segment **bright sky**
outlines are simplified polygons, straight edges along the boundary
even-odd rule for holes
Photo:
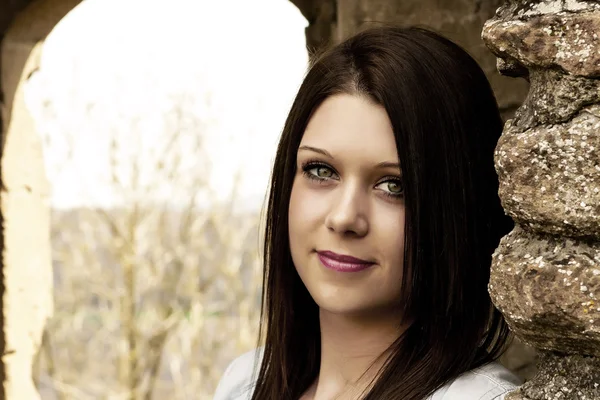
[[[86,205],[115,205],[119,200],[110,189],[109,162],[110,136],[117,134],[125,162],[135,156],[150,157],[144,149],[153,148],[158,155],[165,138],[161,111],[168,107],[170,98],[185,95],[198,118],[207,128],[203,135],[207,141],[212,165],[211,186],[222,200],[230,196],[234,171],[241,170],[243,180],[239,188],[243,205],[255,208],[262,205],[277,140],[293,97],[305,72],[307,61],[304,32],[307,22],[288,0],[171,0],[167,3],[155,0],[86,0],[59,23],[46,41],[40,71],[28,83],[26,96],[29,106],[38,117],[38,128],[45,141],[44,153],[49,179],[53,187],[52,204],[56,209]],[[183,155],[191,167],[202,155],[187,149]],[[174,189],[167,184],[159,197],[173,198]],[[132,128],[132,119],[140,115],[139,128]],[[131,172],[124,167],[118,171],[123,177]],[[44,108],[44,104],[52,104],[52,113]],[[210,97],[210,107],[204,104]]]

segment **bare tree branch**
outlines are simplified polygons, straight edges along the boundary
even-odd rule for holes
[[[106,129],[108,154],[107,161],[111,193],[123,203],[112,206],[53,213],[52,225],[53,259],[55,271],[55,315],[48,325],[45,353],[51,350],[52,358],[44,353],[38,364],[44,378],[62,398],[145,400],[160,398],[186,399],[191,397],[210,398],[224,365],[234,355],[253,346],[258,324],[257,290],[260,285],[258,258],[253,256],[257,241],[258,214],[238,215],[236,211],[241,173],[236,175],[230,201],[221,204],[209,185],[210,163],[203,141],[204,122],[194,115],[191,99],[173,98],[173,109],[155,124],[164,124],[165,132],[155,137],[145,131],[141,120],[122,115],[114,117],[115,125]],[[65,135],[76,136],[65,127]]]

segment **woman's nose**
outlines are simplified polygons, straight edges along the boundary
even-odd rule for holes
[[[349,185],[346,187],[339,187],[339,196],[333,196],[329,212],[326,218],[325,223],[328,229],[340,234],[349,234],[359,236],[364,236],[368,233],[369,227],[366,210],[367,208],[365,195],[357,185]]]

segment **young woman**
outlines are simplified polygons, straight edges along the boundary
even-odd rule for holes
[[[520,382],[495,360],[504,350],[509,332],[501,315],[492,305],[487,290],[492,252],[513,224],[503,211],[497,194],[498,183],[493,164],[493,152],[503,126],[492,90],[482,70],[466,52],[445,38],[424,29],[384,27],[363,31],[322,55],[311,66],[290,111],[279,144],[272,175],[266,225],[261,342],[263,346],[238,358],[227,368],[215,395],[216,400],[282,400],[362,399],[375,400],[482,400],[501,399]]]

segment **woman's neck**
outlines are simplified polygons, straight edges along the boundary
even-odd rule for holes
[[[401,335],[403,330],[400,326],[398,318],[390,317],[390,314],[382,315],[371,314],[367,316],[357,316],[351,317],[320,310],[321,347],[321,358],[319,375],[315,382],[302,398],[304,400],[355,399],[359,394],[367,390],[386,360],[388,347]]]

